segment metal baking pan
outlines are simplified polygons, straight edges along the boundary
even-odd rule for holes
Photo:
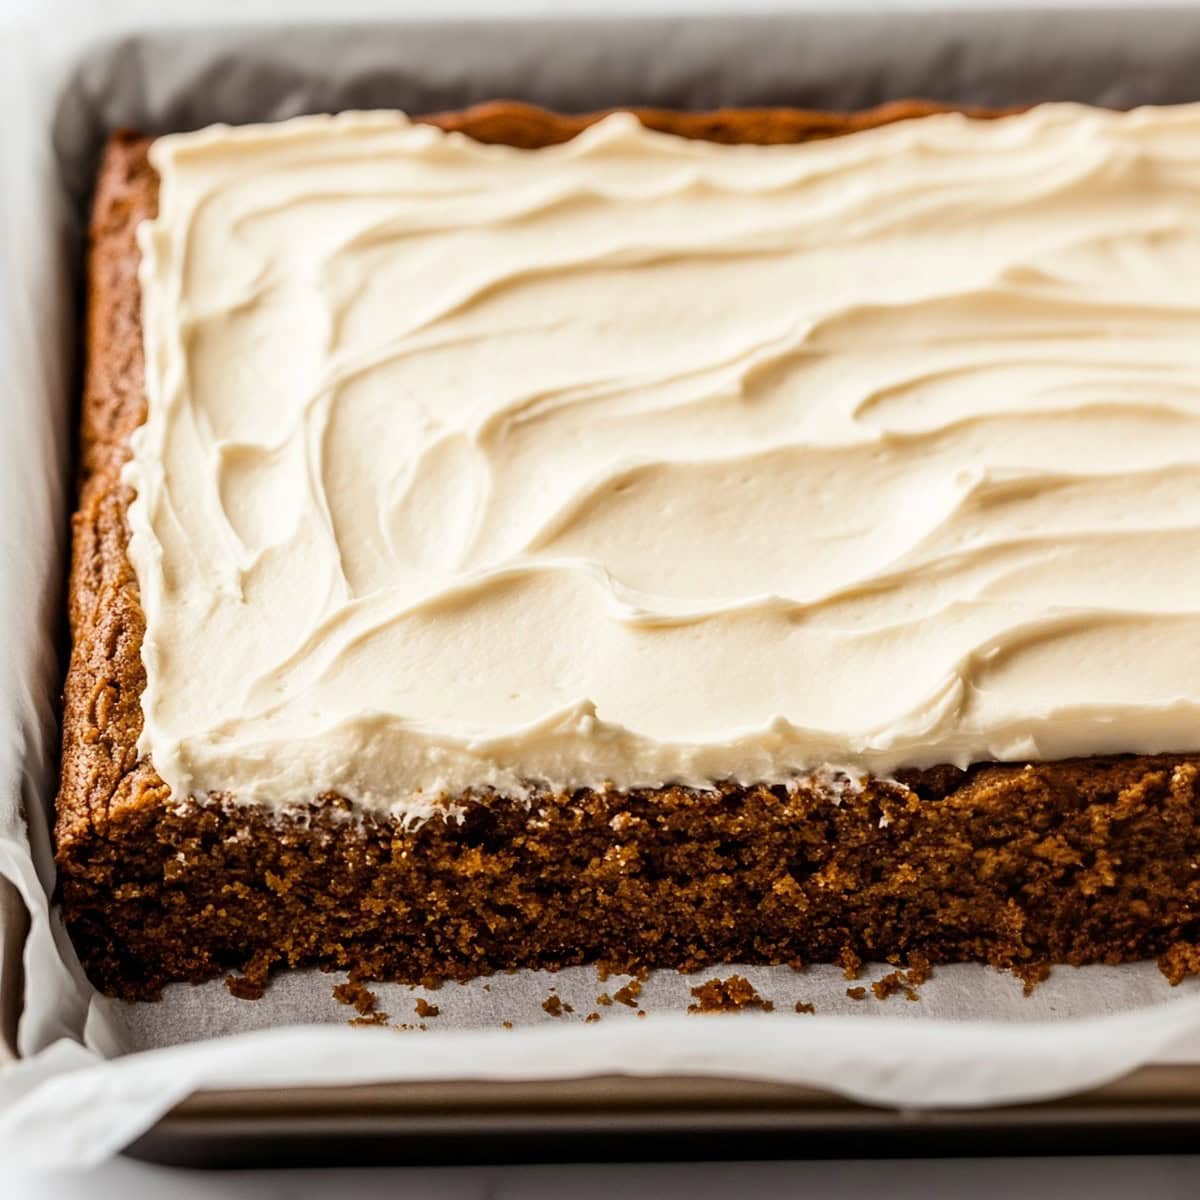
[[[103,137],[122,123],[154,132],[291,115],[306,108],[397,107],[420,113],[504,96],[575,111],[627,104],[698,108],[739,104],[855,109],[906,96],[992,106],[1069,99],[1122,107],[1200,99],[1200,11],[1130,9],[1090,12],[815,14],[687,20],[397,24],[144,34],[95,48],[82,60],[62,98],[57,143],[59,167],[82,218]],[[896,1111],[857,1104],[814,1089],[734,1080],[594,1078],[538,1083],[468,1082],[198,1093],[178,1106],[126,1151],[150,1161],[210,1166],[333,1162],[436,1162],[992,1153],[1191,1149],[1200,1130],[1200,1066],[1150,1066],[1092,1093],[1047,1103],[968,1111]],[[22,929],[16,898],[0,892],[0,1057],[13,1053]],[[140,110],[140,62],[167,62],[173,90],[153,123]],[[349,51],[365,64],[350,89],[324,85],[323,65]],[[240,85],[248,76],[256,81],[251,107]]]
[[[183,1103],[125,1151],[128,1155],[156,1162],[187,1166],[316,1165],[327,1163],[393,1164],[752,1159],[811,1157],[875,1157],[1192,1151],[1200,1128],[1200,1066],[1148,1066],[1115,1083],[1080,1096],[1043,1104],[960,1111],[898,1111],[861,1105],[815,1089],[740,1080],[606,1077],[547,1083],[463,1083],[198,1093]]]

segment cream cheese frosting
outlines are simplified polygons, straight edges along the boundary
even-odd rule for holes
[[[333,790],[368,808],[418,818],[464,790],[785,781],[835,763],[874,774],[920,765],[1200,748],[1200,127],[1200,105],[1113,113],[1051,104],[992,123],[945,114],[797,147],[720,146],[653,133],[615,114],[564,145],[532,152],[482,145],[390,113],[359,113],[165,137],[150,152],[161,179],[160,216],[140,229],[148,420],[132,440],[129,550],[146,616],[143,752],[177,796],[211,791],[281,805]]]

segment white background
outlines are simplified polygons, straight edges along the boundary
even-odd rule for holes
[[[0,1163],[0,1198],[125,1200],[143,1195],[172,1200],[208,1200],[219,1196],[239,1200],[332,1195],[352,1200],[421,1195],[436,1200],[540,1200],[567,1196],[580,1200],[643,1195],[694,1200],[731,1196],[780,1197],[802,1195],[827,1198],[962,1196],[989,1198],[1016,1195],[1104,1200],[1108,1197],[1188,1197],[1200,1194],[1200,1157],[1114,1158],[716,1164],[604,1165],[544,1167],[354,1170],[352,1164],[320,1171],[182,1172],[120,1160],[94,1172],[17,1173]],[[473,3],[421,3],[417,0],[385,0],[374,7],[396,17],[642,14],[823,8],[894,9],[955,6],[955,0],[923,5],[907,0],[828,0],[826,4],[752,0],[657,0],[649,4],[631,0],[477,0]],[[0,0],[0,27],[36,10],[42,0]],[[1036,7],[996,0],[957,0],[958,8]],[[268,0],[245,0],[247,12],[268,17],[275,6]],[[1056,0],[1055,7],[1100,7],[1094,0]],[[197,18],[203,19],[203,0],[197,0]],[[337,13],[337,0],[329,0],[331,17]],[[1156,0],[1183,5],[1196,0]]]

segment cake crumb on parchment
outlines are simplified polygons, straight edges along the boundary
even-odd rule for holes
[[[333,986],[332,995],[334,999],[343,1004],[354,1007],[360,1015],[366,1015],[372,1012],[377,1004],[377,997],[374,992],[358,981],[351,980],[344,983]]]
[[[641,982],[635,978],[613,993],[612,1000],[632,1008],[637,1008],[637,1000],[641,992]]]
[[[390,1016],[384,1011],[374,1010],[369,1013],[351,1018],[347,1023],[351,1026],[386,1026]],[[399,1028],[406,1028],[404,1025]]]
[[[906,972],[894,970],[871,984],[870,988],[876,999],[881,1001],[885,1000],[898,993],[903,993],[908,1001],[918,1001],[919,996],[915,989],[908,985]]]
[[[764,999],[744,976],[735,974],[723,979],[715,978],[689,990],[697,1002],[688,1006],[688,1013],[728,1012],[746,1009],[759,1009],[765,1012],[774,1011],[773,1001]]]
[[[232,996],[241,1000],[256,1000],[261,999],[265,992],[265,984],[260,981],[243,976],[238,976],[231,974],[226,977],[225,982],[227,989]]]
[[[846,980],[851,981],[858,979],[863,962],[862,958],[853,950],[845,946],[839,953],[836,961],[843,971],[843,975]]]

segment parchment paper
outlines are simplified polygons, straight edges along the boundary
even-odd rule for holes
[[[37,23],[0,44],[0,369],[0,876],[15,884],[30,912],[18,1062],[0,1070],[0,1153],[6,1160],[78,1166],[110,1156],[196,1087],[452,1079],[559,1078],[604,1073],[741,1076],[812,1084],[881,1104],[974,1105],[1050,1097],[1097,1085],[1147,1061],[1200,1060],[1200,981],[1171,990],[1152,965],[1058,971],[1028,999],[1014,978],[971,966],[942,968],[920,988],[920,999],[852,999],[838,969],[743,969],[776,1011],[722,1016],[687,1016],[691,986],[734,969],[651,977],[631,1005],[599,1003],[627,980],[599,981],[592,970],[502,976],[428,993],[391,984],[374,989],[392,1028],[347,1028],[352,1012],[330,997],[338,977],[309,972],[282,977],[259,1002],[236,1001],[221,984],[171,988],[161,1004],[123,1005],[97,997],[84,978],[46,897],[52,883],[48,823],[54,782],[62,595],[83,213],[102,138],[120,124],[158,131],[348,107],[394,106],[422,112],[505,95],[575,110],[628,102],[670,105],[776,104],[852,109],[903,95],[992,104],[1067,98],[1121,105],[1200,98],[1200,13],[831,16],[621,23],[306,27],[327,4],[213,0],[202,7],[207,30],[182,29],[195,15],[189,6],[68,1],[43,5]],[[249,29],[247,21],[267,14],[292,18],[290,28]],[[542,1006],[553,993],[570,1009],[555,1017]],[[418,997],[439,1007],[436,1017],[415,1014]],[[796,1014],[796,1001],[813,1003],[817,1015]]]

